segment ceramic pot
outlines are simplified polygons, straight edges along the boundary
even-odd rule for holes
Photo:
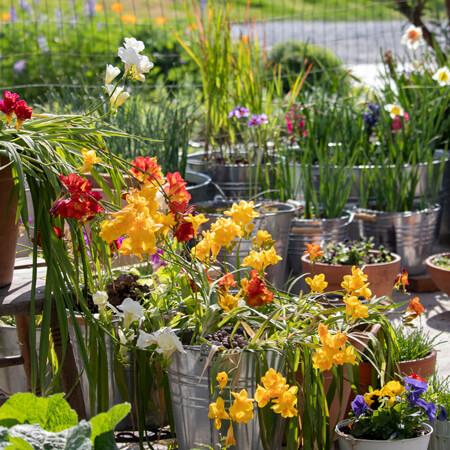
[[[428,446],[433,430],[431,426],[425,423],[420,424],[425,431],[424,434],[418,437],[408,439],[396,440],[369,440],[356,438],[341,431],[343,429],[350,423],[350,420],[346,420],[339,423],[336,427],[336,432],[338,435],[340,450],[407,450],[427,450]]]
[[[428,379],[434,374],[436,366],[436,361],[437,353],[433,350],[430,354],[423,358],[415,360],[409,361],[399,361],[396,372],[402,377],[406,376],[410,376],[413,372],[425,379]]]
[[[440,256],[446,256],[450,257],[450,253],[442,253],[433,255],[427,258],[425,262],[428,271],[433,281],[438,288],[443,292],[450,296],[450,270],[433,264],[433,258]]]
[[[16,216],[18,200],[16,194],[13,194],[14,190],[14,181],[12,175],[11,167],[9,166],[0,170],[0,253],[1,257],[0,272],[0,287],[6,286],[12,282],[15,262],[16,248],[18,236],[19,224],[16,220]],[[1,157],[0,167],[6,166],[9,162],[9,158]]]
[[[356,266],[362,269],[368,277],[369,286],[373,294],[377,297],[388,296],[391,294],[396,278],[400,271],[400,255],[392,254],[394,260],[384,263],[370,264],[363,266]],[[314,262],[314,270],[316,274],[324,274],[328,285],[324,292],[328,292],[342,290],[341,284],[345,275],[351,275],[352,271],[352,266],[348,265],[337,265]],[[309,255],[307,254],[302,256],[302,273],[306,273],[311,272],[311,267]]]

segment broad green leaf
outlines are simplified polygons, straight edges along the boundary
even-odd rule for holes
[[[91,441],[96,444],[96,437],[108,432],[113,431],[119,422],[130,412],[131,406],[128,402],[113,406],[107,413],[101,413],[97,415],[91,419],[92,431]],[[101,448],[107,448],[106,446]]]
[[[18,393],[10,397],[0,408],[0,426],[10,427],[14,425],[27,423],[32,424],[39,424],[44,430],[57,432],[71,427],[77,425],[78,419],[76,412],[72,410],[66,400],[62,399],[64,394],[60,393],[46,398],[37,397],[30,393]]]

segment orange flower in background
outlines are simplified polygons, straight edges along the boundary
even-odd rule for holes
[[[193,23],[188,26],[188,30],[193,31],[198,29],[198,28],[197,24]]]
[[[158,25],[164,25],[167,21],[168,20],[164,17],[160,16],[155,19],[155,23]]]
[[[120,16],[122,22],[129,24],[135,24],[137,21],[137,19],[135,15],[133,14],[124,14]]]
[[[137,167],[133,167],[130,171],[130,174],[140,181],[144,183],[148,182],[157,184],[156,183],[155,179],[160,182],[164,181],[162,172],[161,167],[157,162],[156,156],[152,158],[139,156],[135,160],[130,163]]]
[[[402,272],[397,277],[394,286],[395,287],[400,288],[398,287],[402,286],[404,293],[406,290],[406,286],[410,285],[409,284],[408,279],[408,274],[405,268],[402,268]]]
[[[111,10],[117,13],[117,14],[121,14],[123,11],[123,6],[120,2],[116,2],[111,5]]]
[[[247,44],[249,41],[249,37],[245,35],[241,37],[241,40],[243,44]]]
[[[413,312],[416,317],[422,314],[424,310],[424,308],[422,304],[420,304],[420,300],[419,297],[415,297],[409,301],[411,302],[406,310],[406,311],[410,311]]]
[[[218,283],[218,284],[223,290],[228,292],[229,288],[231,287],[235,287],[237,284],[232,273],[228,273],[219,278]]]
[[[100,4],[96,4],[95,6],[95,10],[96,12],[100,12],[103,11],[103,6]]]
[[[9,21],[10,19],[10,14],[8,13],[2,13],[1,15],[1,19],[4,21]]]
[[[309,254],[310,256],[310,260],[311,262],[318,257],[324,254],[324,252],[323,251],[319,251],[321,250],[321,246],[313,243],[314,244],[307,244],[307,250],[303,252],[305,253],[303,254]]]
[[[258,277],[258,272],[253,269],[250,273],[251,277],[250,281],[246,279],[241,279],[242,291],[246,298],[247,304],[252,307],[260,306],[264,304],[268,304],[272,302],[274,297],[272,292],[267,289],[265,282]]]

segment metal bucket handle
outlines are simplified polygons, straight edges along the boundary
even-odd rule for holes
[[[291,233],[296,234],[308,234],[323,233],[325,230],[320,226],[321,227],[307,228],[302,228],[294,227],[291,229]],[[346,226],[351,223],[355,216],[355,213],[352,211],[346,211],[349,216],[345,224],[341,226]]]

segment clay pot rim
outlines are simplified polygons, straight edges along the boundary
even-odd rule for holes
[[[402,361],[398,361],[398,364],[404,363],[408,363],[412,361],[419,362],[428,359],[432,359],[436,357],[437,355],[437,350],[433,349],[432,349],[429,354],[428,354],[422,358],[412,360]]]
[[[375,266],[379,267],[392,264],[397,263],[402,259],[397,253],[390,252],[394,259],[392,261],[386,262],[374,263],[370,263],[359,265],[355,265],[355,267],[360,268],[366,266]],[[323,262],[317,262],[313,264],[318,267],[322,266],[331,267],[342,268],[351,267],[354,265],[346,264],[331,264]],[[301,258],[302,261],[310,264],[309,254],[304,254]],[[372,250],[369,252],[377,252],[376,250]]]
[[[437,257],[443,256],[447,256],[450,257],[450,252],[444,252],[440,253],[434,254],[425,259],[425,263],[426,265],[435,269],[441,270],[445,272],[450,272],[450,269],[447,269],[443,267],[433,264],[432,260]]]

